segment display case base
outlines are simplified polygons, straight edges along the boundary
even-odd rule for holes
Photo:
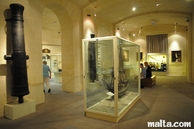
[[[116,117],[112,115],[108,115],[95,112],[86,111],[85,114],[87,117],[98,119],[112,122],[117,122],[130,110],[135,103],[139,100],[139,95],[124,111],[119,115]]]

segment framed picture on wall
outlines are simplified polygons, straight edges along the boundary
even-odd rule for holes
[[[123,61],[129,61],[129,50],[124,50],[122,51],[123,53]]]
[[[178,51],[171,51],[171,61],[174,62],[182,62],[182,55],[181,50],[176,50]]]
[[[140,60],[144,59],[143,58],[143,52],[140,52]]]

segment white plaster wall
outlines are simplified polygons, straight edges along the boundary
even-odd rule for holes
[[[186,31],[182,32],[172,33],[168,35],[168,58],[169,56],[168,60],[169,64],[168,62],[168,75],[171,76],[186,76]],[[171,53],[171,51],[178,51],[176,50],[181,51],[182,57],[181,62],[172,62]]]
[[[59,34],[59,33],[55,31],[42,29],[42,44],[49,44],[53,45],[53,44],[57,45],[61,45],[61,34]]]
[[[35,4],[33,0],[28,0],[28,5],[25,6],[27,15],[25,15],[26,18],[25,25],[26,23],[25,27],[26,51],[28,52],[26,52],[29,56],[29,60],[27,60],[28,66],[28,79],[30,94],[25,97],[29,99],[35,100],[35,103],[38,104],[42,103],[45,101],[45,97],[43,91],[43,87],[42,68],[42,31],[41,18],[42,10],[44,9],[39,8],[42,6],[37,6],[37,4]]]
[[[192,52],[189,53],[191,57],[191,62],[190,66],[189,64],[190,68],[188,71],[190,76],[189,81],[190,82],[194,83],[194,55],[193,57],[194,53],[194,33],[193,35],[194,31],[194,8],[193,11],[192,18],[190,18],[191,20],[191,27],[190,25],[191,29],[188,31],[191,32],[192,35],[190,35],[191,37],[189,40],[191,48],[188,49]]]
[[[50,52],[52,53],[47,54],[50,55],[60,55],[61,53],[61,45],[44,45],[43,43],[42,48],[42,49],[47,48],[52,51]]]
[[[99,25],[98,30],[97,36],[99,37],[110,36],[111,34],[109,31],[109,29],[106,24],[103,23]]]
[[[4,104],[6,104],[6,99],[7,101],[6,96],[6,85],[5,78],[6,80],[5,76],[0,76],[0,84],[1,82],[0,91],[0,99],[1,97],[0,102],[0,117],[4,116]]]
[[[96,16],[92,16],[88,17],[87,14],[88,14],[87,11],[84,10],[83,13],[83,38],[90,38],[90,34],[95,34],[95,37],[99,37],[112,36],[114,35],[113,31],[113,27],[114,28],[112,23],[107,22],[106,20],[101,18],[97,16],[95,17]]]
[[[120,29],[116,31],[121,35],[119,36],[118,34],[118,37],[120,37],[130,41],[130,38],[129,33],[124,30],[122,29],[124,28],[118,28]]]
[[[1,97],[0,102],[0,117],[4,116],[4,104],[5,104],[7,100],[6,95],[6,76],[5,78],[6,74],[6,62],[3,57],[5,55],[6,55],[6,40],[5,25],[6,24],[4,16],[5,15],[0,15],[0,49],[1,47],[0,52],[0,57],[1,57],[3,58],[0,58],[0,85],[1,83],[0,90],[0,99]],[[1,14],[3,14],[3,12],[4,12],[6,8],[7,10],[6,4],[4,4],[0,6],[0,10]]]
[[[146,35],[151,35],[164,34],[168,34],[168,50],[167,55],[168,59],[167,64],[167,75],[172,76],[186,76],[187,74],[187,66],[186,53],[187,49],[186,48],[187,37],[186,33],[187,34],[185,29],[179,29],[175,34],[173,27],[167,26],[154,26],[150,28],[143,29],[140,34],[137,34],[136,32],[136,36],[133,36],[133,32],[129,33],[129,39],[133,42],[139,45],[140,45],[140,52],[143,52],[143,60],[140,61],[142,62],[147,61],[147,56],[146,39]],[[181,50],[182,52],[182,62],[171,62],[171,51],[173,50]],[[124,34],[124,30],[121,34],[120,32],[121,37],[126,37],[124,36],[128,34],[126,31],[124,35],[123,32]],[[177,46],[173,45],[176,41],[176,45]]]

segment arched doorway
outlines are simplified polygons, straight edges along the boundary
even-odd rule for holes
[[[61,46],[61,27],[58,19],[54,12],[50,9],[46,7],[47,8],[44,8],[42,15],[42,61],[47,61],[47,65],[50,67],[51,71],[51,77],[50,81],[51,87],[51,92],[55,92],[54,93],[63,91],[62,90],[62,65]],[[46,93],[48,92],[46,91],[45,91]]]
[[[81,54],[82,50],[81,39],[82,34],[81,29],[82,31],[82,26],[80,8],[78,7],[74,4],[70,2],[67,4],[71,4],[73,8],[75,13],[72,14],[71,10],[67,10],[67,7],[63,5],[56,3],[48,4],[46,7],[52,11],[56,16],[58,19],[60,24],[61,46],[61,50],[62,68],[62,91],[69,92],[77,92],[82,90],[82,85],[83,87],[82,80],[82,58]]]

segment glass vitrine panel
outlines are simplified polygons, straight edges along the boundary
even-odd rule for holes
[[[121,39],[118,38],[117,47],[118,66],[118,107],[118,113],[120,114],[136,99],[139,95],[139,56],[139,46],[128,41]]]
[[[123,112],[127,110],[130,106],[132,104],[136,101],[139,96],[140,92],[139,87],[140,89],[139,80],[139,46],[124,39],[119,38],[115,36],[110,36],[108,37],[104,37],[88,39],[83,39],[83,66],[84,74],[83,72],[84,78],[84,99],[86,115],[91,116],[91,115],[96,118],[108,120],[113,121],[118,121]]]

